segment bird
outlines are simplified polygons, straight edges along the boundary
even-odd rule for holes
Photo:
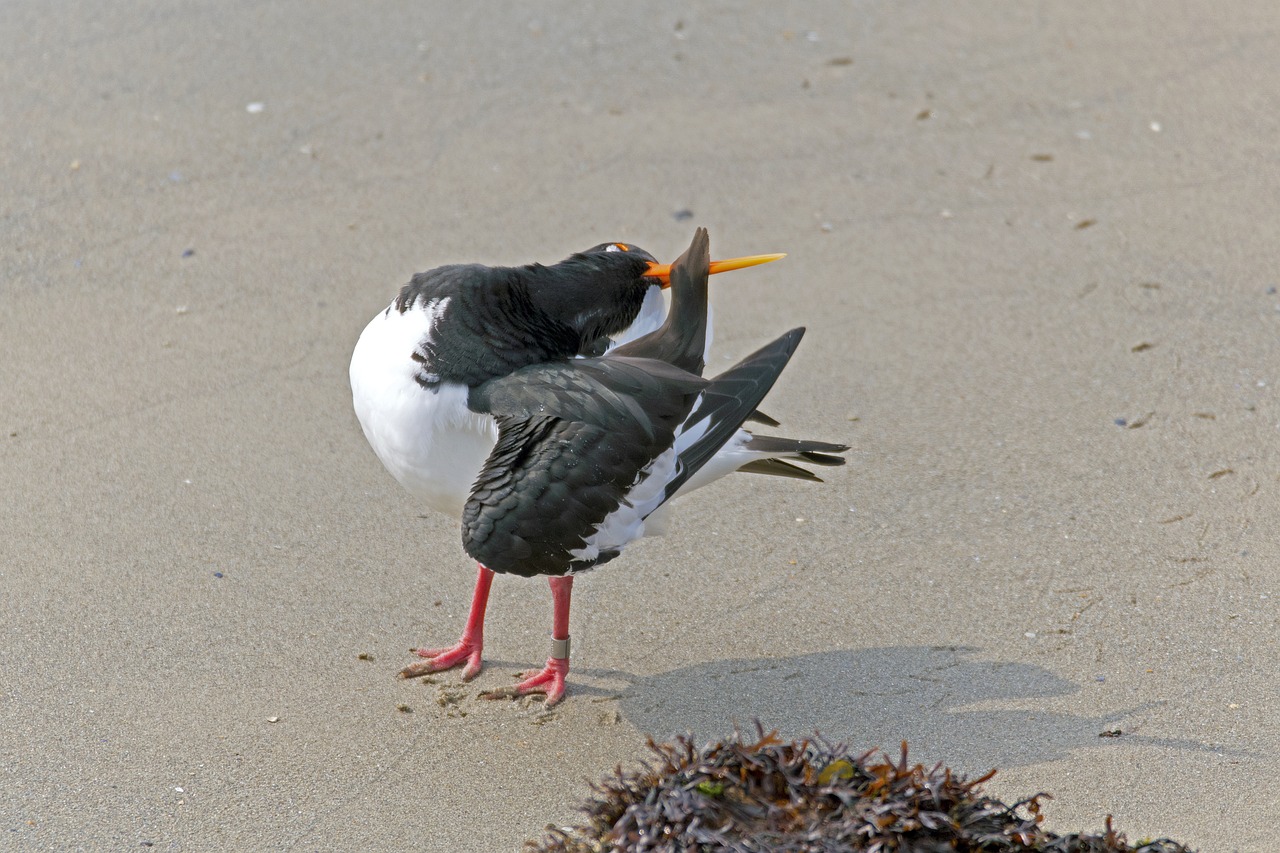
[[[841,466],[848,445],[756,435],[743,426],[747,421],[779,425],[757,408],[796,349],[805,329],[793,329],[710,380],[702,376],[709,344],[708,275],[777,260],[782,255],[757,255],[712,262],[706,229],[698,228],[687,252],[668,265],[632,243],[605,242],[550,266],[494,267],[476,264],[448,265],[415,275],[361,333],[353,352],[349,373],[355,414],[374,453],[405,489],[429,507],[460,519],[463,549],[478,563],[468,622],[453,647],[413,649],[421,659],[398,672],[407,679],[460,666],[468,682],[481,671],[485,612],[494,573],[548,577],[553,603],[552,649],[545,665],[499,696],[543,693],[548,706],[564,698],[570,653],[569,610],[574,576],[615,559],[630,542],[659,530],[670,500],[737,470],[819,481],[802,463]],[[669,287],[672,299],[667,311],[661,292]]]

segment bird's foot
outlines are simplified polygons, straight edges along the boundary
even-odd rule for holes
[[[565,681],[569,667],[569,658],[553,658],[549,657],[545,666],[541,671],[521,673],[525,678],[513,688],[520,695],[526,695],[530,693],[543,693],[546,697],[546,705],[550,706],[558,703],[563,697],[566,687]]]
[[[465,636],[454,646],[446,648],[430,649],[421,648],[413,651],[424,661],[404,667],[399,673],[399,678],[406,679],[446,670],[465,664],[461,674],[464,681],[471,681],[482,669],[482,645]]]
[[[501,688],[481,694],[486,699],[514,698],[534,693],[545,694],[545,706],[555,705],[563,699],[566,687],[566,677],[569,667],[569,658],[548,658],[546,666],[542,670],[525,672],[519,675],[525,679],[513,687]]]

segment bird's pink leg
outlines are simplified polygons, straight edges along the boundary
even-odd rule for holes
[[[411,678],[449,669],[466,662],[461,676],[465,682],[473,678],[481,671],[482,658],[484,618],[494,572],[478,563],[478,574],[468,619],[460,640],[453,647],[432,649],[419,648],[415,653],[426,660],[408,666],[400,671],[399,678]]]
[[[553,649],[563,650],[563,657],[551,656],[541,671],[522,674],[528,677],[513,688],[517,694],[542,693],[546,694],[546,706],[554,705],[562,699],[565,691],[565,680],[569,667],[568,645],[569,637],[569,615],[573,576],[549,577],[553,603]]]

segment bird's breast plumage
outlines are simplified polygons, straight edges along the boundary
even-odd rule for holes
[[[473,412],[467,407],[468,386],[440,378],[431,360],[431,346],[437,326],[445,320],[449,298],[429,299],[402,312],[393,305],[373,318],[358,340],[349,369],[355,412],[370,446],[389,472],[410,492],[432,508],[455,516],[460,514],[475,477],[496,442],[497,430],[493,417]]]

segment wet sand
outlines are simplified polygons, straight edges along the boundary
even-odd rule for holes
[[[1050,790],[1049,829],[1099,830],[1107,813],[1132,837],[1168,835],[1206,850],[1270,850],[1278,810],[1276,602],[1280,595],[1280,274],[1275,270],[1280,29],[1271,4],[1154,3],[750,4],[746,7],[368,4],[47,4],[20,0],[0,8],[0,377],[0,848],[17,849],[513,850],[548,822],[570,823],[591,779],[643,755],[644,735],[722,737],[737,722],[897,750],[973,773],[1000,768],[988,790],[1008,800]],[[576,584],[570,694],[557,709],[476,699],[546,657],[550,604],[545,583],[499,577],[490,606],[486,671],[469,685],[396,681],[411,645],[452,642],[464,621],[473,575],[452,519],[424,516],[369,452],[351,410],[345,370],[356,335],[414,271],[449,262],[546,263],[606,239],[632,241],[667,259],[683,250],[697,224],[709,227],[715,256],[787,251],[786,261],[715,279],[716,370],[797,324],[809,334],[765,407],[790,435],[851,442],[850,464],[820,486],[741,475],[683,500],[674,528]]]

